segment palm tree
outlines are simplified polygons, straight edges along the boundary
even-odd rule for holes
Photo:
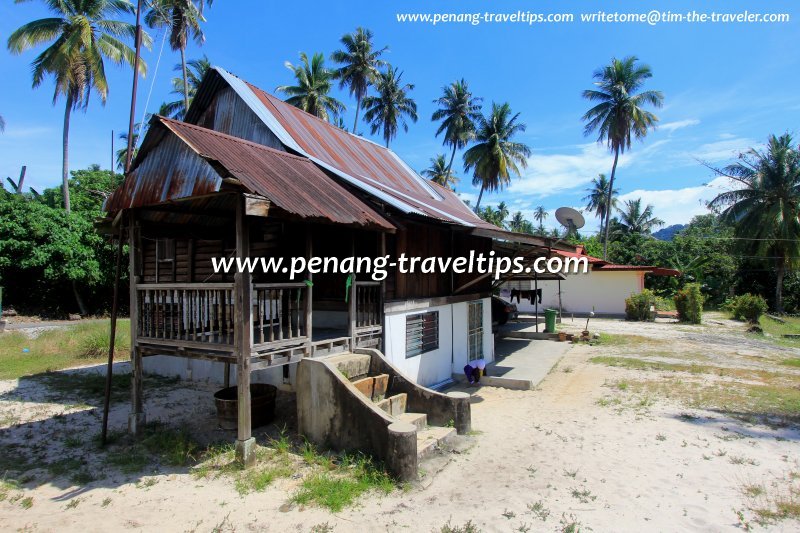
[[[783,313],[783,283],[786,270],[797,265],[800,254],[800,173],[800,154],[791,135],[785,134],[778,137],[771,135],[764,151],[752,149],[740,156],[740,161],[715,172],[733,180],[742,187],[717,195],[708,206],[714,208],[725,208],[722,214],[722,220],[734,224],[734,234],[746,247],[760,255],[774,259],[776,269],[775,308],[778,313]]]
[[[518,212],[514,213],[511,219],[508,223],[508,230],[515,232],[523,232],[523,228],[524,228],[527,221],[521,211],[516,211]]]
[[[276,91],[284,93],[288,95],[286,102],[326,121],[334,119],[345,110],[345,105],[329,94],[332,86],[333,72],[324,66],[324,55],[320,53],[313,54],[310,64],[306,53],[300,53],[301,65],[296,66],[287,61],[284,65],[292,71],[297,81],[297,86],[284,85],[277,87]]]
[[[505,228],[505,221],[509,213],[505,203],[501,202],[496,209],[490,206],[486,206],[483,210],[478,209],[476,212],[482,219],[501,228]]]
[[[509,181],[512,174],[520,175],[520,167],[526,168],[531,151],[527,145],[511,140],[517,133],[525,131],[526,127],[524,123],[518,122],[519,113],[513,115],[508,103],[498,104],[493,102],[490,114],[486,116],[479,116],[475,136],[476,143],[464,153],[464,164],[465,172],[473,170],[473,185],[480,186],[480,193],[475,207],[478,211],[484,190],[495,191],[503,188]]]
[[[543,223],[547,218],[549,214],[548,213],[543,206],[537,206],[534,211],[534,218],[539,224],[539,233],[543,235],[545,232]]]
[[[408,131],[407,117],[416,122],[418,118],[416,102],[407,95],[414,88],[414,84],[402,84],[402,72],[388,64],[387,70],[380,74],[375,87],[377,95],[364,97],[363,104],[365,112],[364,118],[370,125],[370,130],[373,135],[381,130],[387,149],[391,140],[396,136],[398,124],[402,126],[404,131]]]
[[[635,234],[650,235],[653,229],[664,225],[664,221],[654,216],[653,212],[654,208],[651,204],[646,205],[642,210],[642,201],[640,198],[626,201],[623,209],[618,209],[619,218],[615,225],[615,230],[622,235]]]
[[[629,56],[621,60],[613,58],[610,64],[595,71],[594,76],[596,89],[583,91],[583,97],[590,101],[598,103],[584,114],[582,119],[587,121],[583,134],[588,135],[598,132],[598,142],[605,142],[614,156],[609,183],[607,206],[612,204],[611,198],[619,155],[631,147],[632,137],[642,140],[651,128],[654,128],[658,120],[657,116],[644,109],[645,104],[660,108],[663,104],[663,94],[659,91],[640,91],[645,81],[653,76],[648,65],[635,64],[639,60],[634,56]],[[607,208],[604,241],[604,260],[607,255],[607,245],[609,230],[608,219],[612,210]]]
[[[348,88],[351,96],[356,97],[356,109],[352,132],[356,133],[359,111],[363,100],[367,94],[368,87],[380,77],[379,69],[385,65],[384,61],[380,59],[381,55],[388,50],[388,46],[376,51],[373,47],[373,35],[370,30],[359,27],[354,33],[344,35],[340,40],[343,48],[332,53],[331,59],[342,66],[335,71],[335,78],[339,80],[341,88]]]
[[[116,151],[116,160],[118,169],[122,171],[125,167],[127,160],[127,155],[128,147],[127,149],[128,133],[124,132],[118,135],[118,138],[123,141],[122,147]],[[141,137],[140,132],[142,124],[138,122],[134,125],[133,134],[133,153],[131,158],[132,162],[138,152],[138,144]]]
[[[447,166],[444,154],[440,154],[433,158],[430,159],[431,166],[423,170],[421,174],[436,183],[455,192],[455,184],[459,181]]]
[[[111,18],[116,16],[133,14],[135,8],[126,0],[46,0],[45,4],[55,16],[36,20],[23,25],[13,32],[8,39],[7,46],[12,53],[18,54],[41,44],[49,44],[32,62],[33,88],[39,87],[46,77],[53,76],[55,84],[54,103],[62,96],[66,99],[63,125],[62,156],[62,182],[65,210],[70,213],[70,202],[68,184],[69,131],[71,112],[76,109],[87,109],[92,90],[97,94],[104,105],[108,94],[108,85],[105,73],[104,59],[108,59],[117,64],[133,64],[135,53],[120,38],[135,38],[136,31],[134,25]],[[143,32],[142,43],[149,47],[151,42],[149,36]],[[140,60],[140,72],[144,75],[147,66]]]
[[[188,100],[190,106],[202,80],[205,76],[212,66],[207,56],[203,55],[201,59],[192,59],[187,62]],[[177,100],[163,104],[161,110],[158,114],[180,120],[184,120],[187,109],[184,97],[184,85],[182,76],[172,78],[171,82],[173,87],[172,93],[180,96]],[[183,64],[176,64],[173,70],[177,72],[182,72],[183,68]]]
[[[193,0],[149,0],[150,9],[145,16],[145,23],[152,28],[164,28],[168,30],[170,46],[173,51],[179,51],[181,56],[181,67],[183,83],[183,89],[184,109],[188,109],[190,101],[189,88],[189,81],[186,58],[186,48],[190,37],[199,45],[203,44],[205,38],[200,25],[205,19]]]
[[[446,169],[451,170],[453,162],[457,149],[464,148],[475,133],[475,122],[480,118],[481,104],[482,99],[473,96],[469,90],[467,82],[463,79],[453,82],[443,88],[443,95],[433,102],[441,107],[433,113],[431,121],[443,121],[436,132],[436,136],[444,132],[444,145],[452,146],[452,153]]]
[[[586,209],[591,212],[594,212],[600,220],[600,234],[604,234],[604,222],[609,211],[608,204],[610,195],[611,206],[610,210],[616,209],[618,202],[617,197],[619,192],[616,188],[609,196],[609,181],[605,174],[599,174],[598,177],[593,179],[589,188],[585,189],[589,194],[582,199],[587,202]]]

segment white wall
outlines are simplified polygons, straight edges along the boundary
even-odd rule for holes
[[[143,372],[153,374],[171,377],[177,377],[183,380],[206,382],[222,385],[224,381],[224,363],[163,355],[143,357]],[[282,367],[252,371],[251,378],[251,383],[268,383],[280,387],[284,384]],[[236,365],[231,363],[230,374],[230,381],[232,386],[236,385]],[[296,372],[296,363],[289,365],[290,372],[289,384],[293,386]]]
[[[625,299],[634,294],[640,293],[644,286],[644,272],[630,271],[591,271],[586,274],[570,274],[561,283],[561,297],[563,314],[585,314],[593,310],[598,314],[625,315]],[[542,291],[542,302],[539,306],[540,315],[547,307],[558,309],[558,281],[539,281],[538,286]],[[515,298],[514,302],[522,313],[532,313],[535,308],[533,302],[523,299],[519,304]],[[525,288],[533,289],[534,281],[525,281],[504,285],[504,290],[521,285]],[[510,298],[505,290],[500,293],[505,298]]]
[[[385,321],[385,355],[397,368],[420,384],[426,386],[436,384],[451,378],[453,373],[460,373],[466,364],[468,356],[467,349],[468,320],[467,311],[467,302],[438,306],[391,313],[387,313]],[[429,311],[439,311],[439,349],[406,359],[406,316]],[[483,308],[484,340],[484,355],[487,362],[493,360],[494,344],[491,328],[491,300],[485,297]]]

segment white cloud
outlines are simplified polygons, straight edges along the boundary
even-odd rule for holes
[[[709,213],[705,204],[721,192],[730,188],[729,179],[722,177],[713,179],[709,184],[679,189],[651,190],[639,189],[620,195],[620,202],[641,198],[643,206],[649,204],[653,204],[655,216],[665,221],[665,226],[688,223],[694,216]]]
[[[572,154],[534,154],[528,160],[528,167],[520,178],[514,179],[507,190],[510,195],[525,195],[529,197],[541,198],[563,191],[575,189],[588,183],[600,173],[609,173],[612,164],[613,158],[605,147],[596,143],[578,145],[579,152]],[[620,157],[618,168],[622,168],[630,164],[631,156],[625,154]]]
[[[694,149],[689,151],[690,156],[701,161],[716,162],[735,159],[740,153],[747,150],[751,147],[757,146],[759,143],[749,138],[737,137],[731,138],[726,136],[723,140],[703,144]]]
[[[659,125],[658,128],[660,130],[665,130],[671,133],[679,129],[694,126],[699,124],[701,120],[695,119],[686,119],[684,120],[676,121],[664,123]]]

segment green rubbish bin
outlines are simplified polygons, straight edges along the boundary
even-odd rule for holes
[[[550,333],[555,333],[556,329],[556,319],[558,312],[556,309],[545,309],[545,332]]]

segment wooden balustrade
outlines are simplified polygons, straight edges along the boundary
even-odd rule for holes
[[[161,340],[230,345],[234,343],[234,319],[235,303],[233,283],[190,283],[186,284],[140,284],[136,286],[137,337],[143,340],[154,341]],[[270,343],[281,344],[285,341],[301,341],[311,336],[309,330],[311,308],[308,296],[308,285],[302,283],[255,284],[253,291],[253,338],[253,343],[264,346]]]
[[[253,315],[254,337],[254,343],[261,344],[305,338],[311,338],[311,333],[308,327],[310,323],[311,303],[308,297],[309,288],[304,281],[297,283],[278,283],[254,284],[255,297],[253,301],[254,309]]]
[[[234,324],[234,300],[232,283],[190,283],[186,284],[140,284],[136,286],[137,334],[139,338],[223,344],[233,344]]]

